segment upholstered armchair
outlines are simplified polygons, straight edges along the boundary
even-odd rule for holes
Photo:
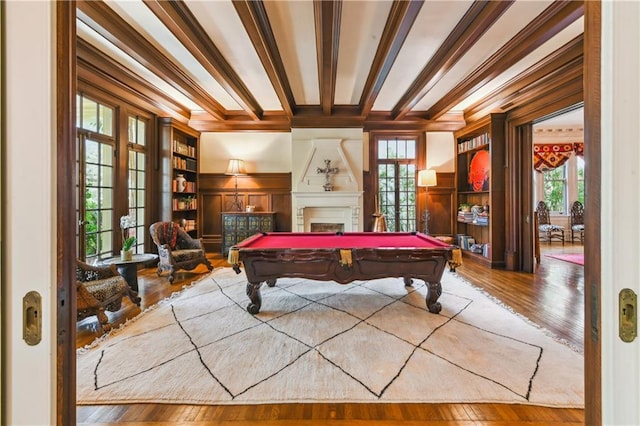
[[[562,241],[564,246],[564,233],[565,229],[564,226],[552,224],[550,219],[550,215],[548,207],[544,201],[540,201],[537,205],[536,213],[538,221],[538,227],[540,238],[550,243],[554,240]]]
[[[194,239],[176,223],[172,222],[156,222],[150,226],[150,233],[153,240],[157,246],[159,258],[157,274],[160,275],[163,271],[168,270],[169,274],[168,279],[171,284],[174,280],[174,272],[181,269],[188,270],[192,270],[200,264],[205,265],[210,272],[213,268],[206,256],[203,244],[201,239]]]
[[[101,328],[105,332],[112,329],[105,311],[115,312],[119,310],[124,296],[128,296],[134,304],[140,305],[140,299],[129,287],[126,281],[118,272],[114,265],[95,266],[76,260],[76,283],[77,317],[78,321],[96,314]]]
[[[571,241],[574,242],[574,233],[577,233],[582,244],[584,244],[584,208],[583,204],[579,201],[575,201],[572,205],[570,212],[571,237]]]

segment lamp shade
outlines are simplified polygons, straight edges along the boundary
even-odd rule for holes
[[[431,169],[423,170],[418,172],[418,180],[417,184],[421,187],[436,186],[437,184],[436,171]]]
[[[236,175],[234,176],[242,175],[246,174],[246,171],[244,167],[244,163],[242,160],[236,159],[230,159],[228,165],[228,167],[225,173],[225,174],[230,175]]]

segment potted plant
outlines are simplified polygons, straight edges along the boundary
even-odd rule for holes
[[[134,243],[135,245],[136,237],[134,236],[130,236],[130,228],[133,228],[135,225],[135,220],[131,215],[121,216],[120,223],[122,232],[123,244],[121,251],[121,260],[127,261],[128,260],[132,260],[132,250]]]
[[[463,212],[469,212],[471,211],[471,207],[469,204],[465,203],[461,203],[460,205],[459,203],[459,210]]]

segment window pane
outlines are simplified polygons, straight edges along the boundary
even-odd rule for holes
[[[82,128],[86,130],[97,132],[98,126],[98,117],[97,110],[98,106],[96,102],[86,98],[83,98],[82,105]]]
[[[101,153],[100,160],[102,164],[107,165],[113,165],[113,150],[112,146],[102,143],[104,144],[100,144]]]
[[[400,140],[401,141],[397,141],[397,157],[395,158],[406,158],[406,141]]]
[[[112,208],[113,206],[113,192],[111,188],[103,188],[101,191],[101,207],[104,208]]]
[[[145,154],[143,153],[139,153],[138,151],[137,156],[137,168],[140,170],[145,170],[146,168]]]
[[[97,163],[99,160],[99,144],[96,142],[88,139],[85,143],[85,161],[92,163]]]
[[[381,159],[386,159],[387,157],[387,141],[385,140],[379,140],[378,143],[378,158]]]
[[[109,136],[113,136],[113,110],[109,107],[102,105],[100,105],[98,110],[100,114],[99,119],[99,129],[102,134]]]
[[[136,139],[137,144],[142,145],[146,145],[146,122],[142,120],[138,120],[137,127],[138,131],[137,136],[137,141]]]
[[[416,142],[417,141],[413,140],[407,145],[407,158],[410,159],[415,159],[416,157]]]
[[[547,204],[551,212],[566,212],[566,164],[551,170],[543,172],[544,186],[544,200]]]
[[[136,139],[136,120],[135,118],[130,116],[128,119],[128,141],[134,143],[135,143]]]

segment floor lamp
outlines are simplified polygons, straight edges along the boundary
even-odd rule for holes
[[[425,193],[426,197],[425,202],[425,207],[428,203],[428,187],[437,185],[436,171],[431,169],[426,169],[418,172],[418,180],[417,185],[420,187],[425,187]],[[422,218],[424,222],[424,233],[429,235],[428,223],[430,214],[428,208],[426,206]]]
[[[234,196],[234,200],[232,206],[232,210],[239,211],[243,211],[243,204],[238,195],[238,176],[246,174],[243,161],[238,159],[230,159],[225,174],[234,176],[235,180]]]

